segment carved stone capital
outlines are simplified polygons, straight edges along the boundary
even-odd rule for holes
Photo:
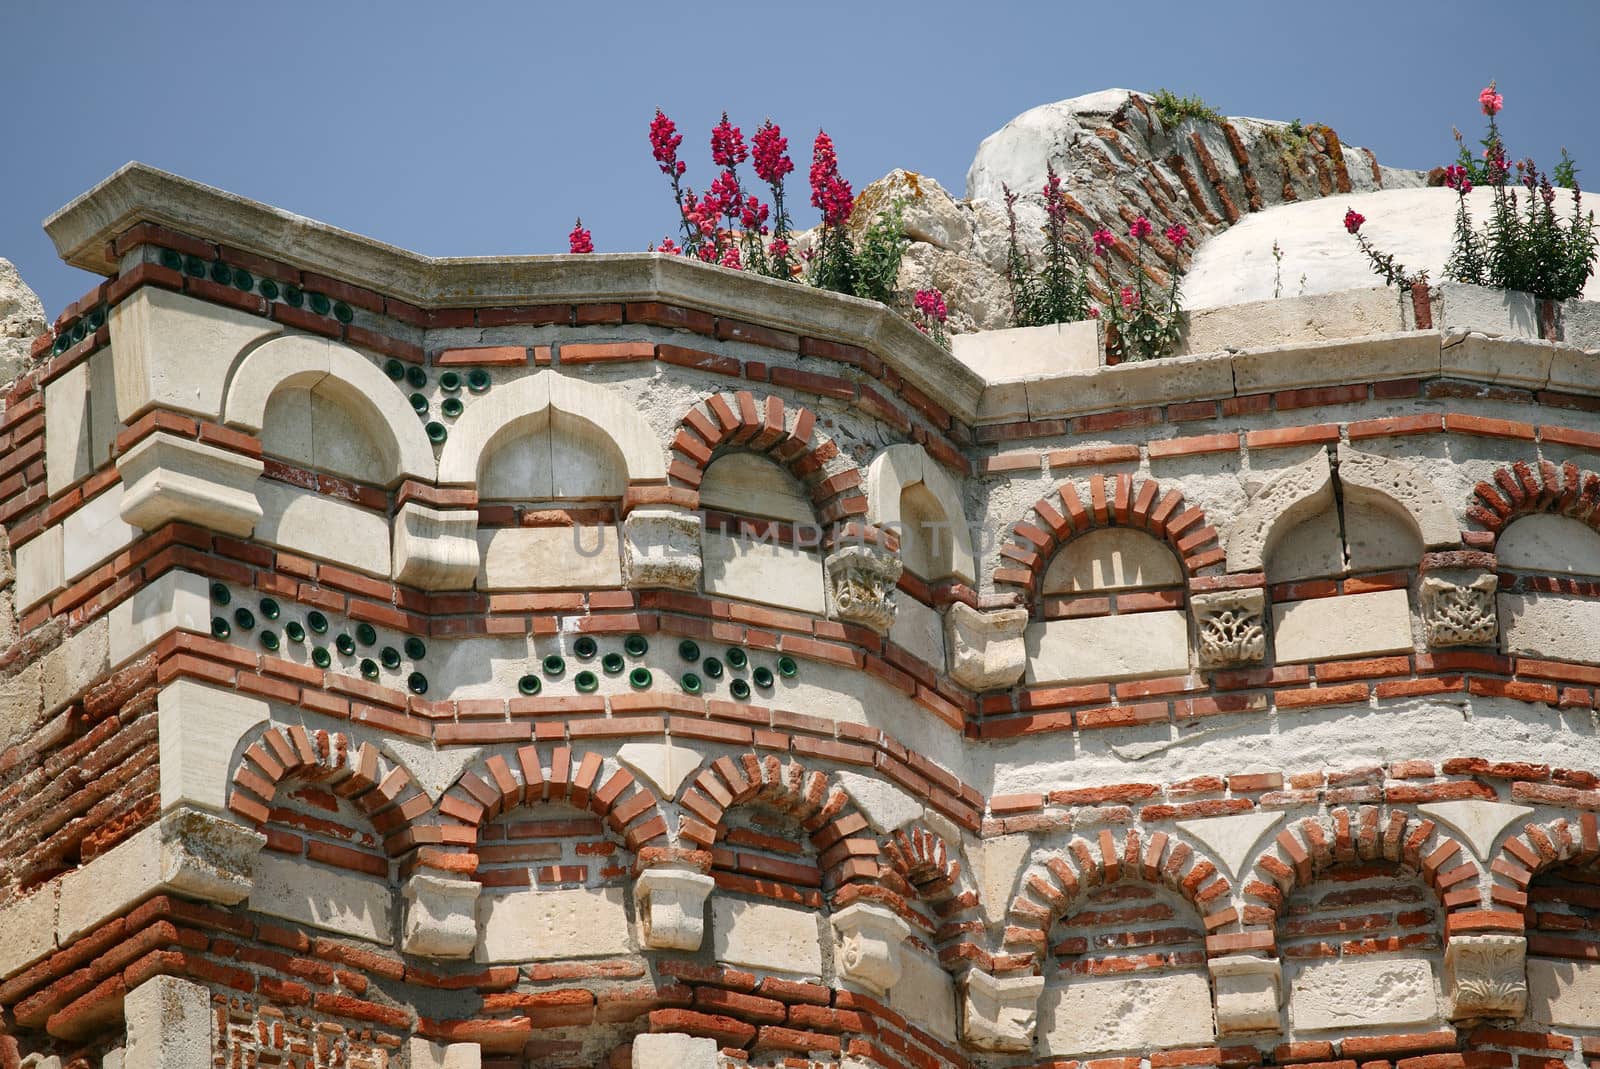
[[[669,507],[635,508],[623,521],[623,567],[625,584],[629,589],[656,588],[694,590],[698,587],[703,566],[700,540],[701,524],[693,513]]]
[[[879,994],[885,994],[899,979],[902,967],[900,957],[902,943],[910,933],[910,927],[902,918],[885,906],[870,902],[856,902],[832,915],[831,919],[838,939],[836,957],[841,977],[866,987]]]
[[[895,616],[894,592],[903,567],[900,560],[875,547],[864,544],[851,544],[837,549],[827,557],[826,567],[832,617],[865,627],[885,635],[893,624]]]
[[[1429,648],[1489,645],[1497,642],[1498,622],[1495,597],[1498,579],[1494,573],[1485,572],[1468,579],[1445,578],[1437,575],[1424,576],[1421,585],[1421,611]]]
[[[1227,1035],[1278,1030],[1280,1026],[1281,982],[1281,966],[1278,960],[1255,954],[1242,953],[1213,958],[1208,962],[1215,994],[1216,1023],[1219,1034]]]
[[[1521,1018],[1526,1008],[1528,996],[1526,973],[1526,937],[1506,934],[1455,935],[1447,943],[1444,958],[1444,982],[1446,994],[1451,1003],[1450,1019],[1457,1021],[1485,1018]]]
[[[1258,663],[1264,659],[1266,650],[1265,610],[1266,594],[1264,589],[1258,587],[1191,594],[1190,611],[1194,620],[1198,638],[1200,666],[1204,669],[1218,669]]]
[[[397,512],[394,522],[393,545],[393,577],[396,582],[431,591],[471,589],[478,575],[480,556],[477,539],[478,511],[460,509],[440,510],[409,500]]]
[[[160,880],[165,888],[202,900],[231,905],[249,898],[254,883],[256,858],[265,845],[266,836],[226,819],[195,809],[180,807],[162,817],[159,828],[159,850]]]
[[[1028,621],[1027,609],[1018,608],[981,612],[961,602],[953,602],[945,615],[945,630],[951,677],[960,684],[978,692],[1009,688],[1019,681],[1026,667],[1026,653],[1023,635]]]
[[[967,972],[963,985],[960,1016],[961,1034],[964,1043],[977,1049],[1006,1052],[1029,1052],[1033,1049],[1038,1017],[1038,1003],[1045,983],[1042,976],[996,977],[977,970]]]
[[[408,880],[401,891],[406,903],[401,932],[401,950],[407,953],[434,958],[464,960],[471,957],[478,940],[476,905],[481,889],[478,881],[449,878],[419,871]]]
[[[715,885],[714,878],[693,869],[676,867],[657,867],[644,870],[636,879],[634,890],[639,919],[640,937],[644,946],[654,949],[698,950],[703,939],[705,902]]]

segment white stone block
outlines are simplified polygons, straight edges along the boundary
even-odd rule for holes
[[[112,668],[123,664],[169,632],[179,630],[208,635],[210,618],[209,585],[205,577],[174,569],[141,587],[130,597],[115,605],[110,612],[109,658]]]
[[[1018,608],[981,612],[961,602],[952,602],[945,612],[945,638],[950,674],[953,679],[977,692],[1010,687],[1020,679],[1026,665],[1027,655],[1024,634],[1028,621],[1027,609]]]
[[[1068,371],[1086,371],[1098,368],[1102,362],[1098,323],[1092,319],[1077,322],[984,331],[952,335],[951,354],[990,383],[1047,377]]]
[[[1499,597],[1500,625],[1506,652],[1544,658],[1600,664],[1600,601],[1542,593],[1512,594],[1503,592]]]
[[[1526,962],[1529,993],[1527,1014],[1529,1018],[1543,1024],[1564,1027],[1591,1028],[1600,1018],[1600,963],[1533,958]]]
[[[1488,862],[1501,832],[1513,822],[1523,820],[1534,812],[1532,807],[1479,799],[1470,799],[1418,805],[1419,811],[1458,833],[1467,843],[1478,858]]]
[[[1600,534],[1581,521],[1565,516],[1548,513],[1535,513],[1516,519],[1505,528],[1495,543],[1495,553],[1501,567],[1550,574],[1600,576]]]
[[[816,516],[810,497],[803,486],[774,461],[760,454],[745,452],[731,452],[718,457],[706,468],[699,490],[701,508],[746,516],[761,517],[801,524],[815,524]]]
[[[1551,343],[1514,337],[1491,338],[1479,333],[1472,333],[1453,341],[1447,340],[1441,351],[1441,371],[1443,375],[1476,381],[1538,389],[1548,384],[1556,349]]]
[[[116,417],[115,363],[112,349],[106,348],[95,353],[88,361],[89,374],[90,456],[91,467],[98,469],[111,459],[116,435],[126,428]]]
[[[135,291],[111,310],[109,321],[116,372],[117,416],[126,423],[148,408],[158,406],[188,412],[213,420],[221,416],[224,383],[237,355],[255,341],[282,332],[278,322],[148,285]]]
[[[1182,353],[1207,353],[1230,349],[1254,349],[1329,341],[1404,330],[1399,293],[1391,287],[1377,287],[1219,306],[1193,310],[1186,316]]]
[[[477,943],[476,904],[482,888],[476,880],[446,878],[419,871],[407,881],[401,892],[406,903],[399,947],[403,952],[432,958],[465,960],[470,958]]]
[[[34,729],[42,714],[42,699],[44,666],[41,660],[24,666],[0,681],[0,750],[26,738]]]
[[[896,590],[894,597],[896,607],[894,620],[888,636],[891,641],[931,666],[935,672],[944,672],[944,633],[943,618],[939,611],[921,603],[902,590]]]
[[[698,590],[702,570],[700,537],[703,522],[697,514],[671,507],[635,508],[625,518],[622,531],[623,571],[626,584],[630,589],[655,588]]]
[[[577,525],[569,527],[501,528],[476,532],[483,563],[476,577],[480,591],[618,588],[622,583],[621,561],[616,530],[612,525]]]
[[[390,576],[390,527],[383,516],[333,497],[271,480],[261,480],[257,492],[262,512],[255,534],[256,540],[316,558],[329,560],[368,574],[385,578]]]
[[[701,535],[704,586],[706,593],[783,607],[820,615],[825,611],[823,564],[817,553],[706,530]]]
[[[162,810],[167,811],[182,805],[225,813],[235,756],[269,721],[268,703],[233,690],[216,688],[182,678],[167,685],[157,697]]]
[[[717,1041],[711,1038],[690,1036],[682,1033],[643,1034],[636,1035],[632,1044],[631,1069],[719,1069],[720,1064]]]
[[[262,514],[254,492],[264,464],[259,460],[159,431],[146,437],[117,459],[117,468],[124,487],[122,519],[148,532],[176,519],[241,537],[249,535]]]
[[[1541,335],[1536,299],[1530,294],[1492,287],[1440,281],[1435,287],[1435,327],[1446,334],[1474,332],[1492,336],[1506,336],[1537,339]]]
[[[1289,1000],[1290,1020],[1296,1031],[1343,1030],[1362,1027],[1431,1025],[1441,1019],[1433,969],[1429,962],[1421,959],[1389,958],[1333,961],[1306,965],[1291,982]]]
[[[633,950],[623,890],[620,886],[600,889],[564,889],[524,890],[483,895],[478,901],[479,942],[473,958],[480,963],[520,962],[626,954]]]
[[[676,798],[681,785],[699,766],[702,760],[701,752],[692,748],[669,743],[626,743],[617,750],[617,761],[647,781],[661,797]]]
[[[67,516],[61,524],[63,543],[63,571],[66,582],[74,581],[133,542],[141,532],[124,521],[121,514],[124,495],[123,487],[119,484],[106,490]]]
[[[448,1043],[431,1041],[421,1037],[414,1036],[408,1041],[409,1069],[481,1069],[482,1053],[480,1044],[471,1042]]]
[[[947,1043],[954,1044],[957,1040],[955,1025],[957,1009],[954,979],[934,957],[908,946],[902,949],[900,978],[888,992],[888,1003],[891,1008]]]
[[[910,925],[887,906],[862,899],[834,913],[830,917],[836,935],[835,962],[840,979],[858,984],[880,995],[887,993],[900,979],[902,946],[910,932]]]
[[[63,707],[80,695],[103,676],[108,668],[109,619],[103,616],[63,640],[61,644],[45,655],[42,688],[43,713],[49,714]]]
[[[123,1069],[211,1069],[214,1027],[210,992],[205,986],[172,976],[155,976],[129,991],[124,1002],[126,1044],[123,1054]]]
[[[19,611],[25,611],[63,587],[63,541],[62,528],[58,525],[44,529],[41,533],[15,548],[16,572],[14,590],[16,606]]]
[[[1276,1032],[1280,1026],[1281,984],[1281,965],[1277,960],[1254,954],[1232,954],[1208,960],[1208,965],[1215,991],[1215,1016],[1219,1034],[1228,1035],[1269,1031]]]
[[[393,522],[393,575],[395,582],[431,591],[469,589],[478,575],[480,557],[476,510],[440,510],[409,501],[398,510]]]
[[[7,979],[29,965],[55,950],[59,884],[53,881],[41,886],[27,896],[0,909],[0,979]]]
[[[1043,976],[1028,975],[997,977],[972,968],[965,975],[960,1005],[960,1022],[961,1038],[966,1045],[983,1050],[1011,1052],[1030,1052],[1034,1050],[1036,1032],[1039,1022],[1039,1002],[1044,983]]]
[[[703,940],[705,903],[715,885],[713,877],[694,871],[673,867],[656,867],[641,872],[635,882],[634,895],[639,921],[641,945],[654,949],[698,950]]]
[[[1024,634],[1029,660],[1025,677],[1030,684],[1129,679],[1184,674],[1189,670],[1188,630],[1186,614],[1175,610],[1082,619],[1041,621],[1030,624]]]
[[[1076,538],[1055,556],[1046,572],[1040,588],[1045,595],[1182,584],[1184,576],[1178,559],[1170,549],[1147,533],[1124,528],[1104,528],[1090,531]]]
[[[1305,600],[1272,606],[1275,654],[1278,663],[1297,663],[1385,653],[1406,652],[1413,648],[1408,591],[1401,589]]]
[[[818,926],[822,915],[810,910],[718,897],[712,903],[714,944],[713,957],[719,963],[763,969],[815,980],[820,979],[822,970],[822,932]]]
[[[44,387],[46,487],[51,496],[88,475],[93,469],[90,413],[89,364],[81,361]]]
[[[250,910],[354,938],[386,945],[394,942],[393,893],[386,880],[341,871],[297,858],[263,855],[256,864],[255,885],[249,897]]]
[[[832,774],[874,831],[881,835],[886,835],[907,825],[922,816],[924,808],[921,802],[884,779],[874,776],[840,770]]]
[[[1158,976],[1074,980],[1066,984],[1047,986],[1040,1002],[1039,1050],[1057,1057],[1151,1048],[1207,1045],[1215,1041],[1210,987],[1204,974],[1180,973]]]

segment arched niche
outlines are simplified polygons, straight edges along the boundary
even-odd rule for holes
[[[236,366],[226,393],[225,423],[261,437],[264,452],[302,466],[384,486],[408,477],[431,480],[436,470],[431,445],[414,413],[381,370],[355,350],[330,340],[302,334],[272,338],[250,351]]]
[[[1504,529],[1495,545],[1499,565],[1510,569],[1552,574],[1600,576],[1600,533],[1579,520],[1552,513],[1534,513],[1517,518]]]
[[[1150,534],[1132,528],[1094,528],[1068,542],[1057,551],[1046,570],[1039,592],[1045,595],[1073,595],[1092,592],[1158,588],[1183,585],[1184,579],[1182,565],[1167,545]]]
[[[514,432],[503,433],[490,445],[479,466],[477,488],[481,500],[614,499],[621,498],[628,484],[626,461],[616,443],[594,424],[563,412],[547,409],[521,422]]]
[[[923,580],[936,581],[954,577],[971,584],[976,571],[972,542],[958,487],[946,472],[917,445],[904,443],[887,447],[874,458],[867,472],[868,521],[880,527],[891,527],[899,534],[902,560],[906,568]]]
[[[715,458],[707,467],[699,489],[701,507],[705,509],[795,523],[809,524],[816,521],[811,499],[803,486],[777,463],[765,456],[749,452],[729,452]]]

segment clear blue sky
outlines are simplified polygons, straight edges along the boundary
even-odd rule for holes
[[[1452,123],[1477,134],[1476,91],[1496,76],[1508,101],[1503,123],[1511,150],[1549,164],[1565,144],[1600,191],[1600,132],[1587,110],[1600,104],[1600,5],[1593,0],[1348,2],[945,2],[617,2],[364,2],[180,3],[175,0],[0,0],[0,100],[6,103],[0,169],[0,255],[15,261],[53,314],[93,282],[58,261],[39,224],[45,216],[132,158],[431,255],[563,252],[573,217],[581,213],[600,251],[639,250],[675,228],[667,187],[649,157],[646,126],[658,104],[680,123],[693,183],[710,178],[705,136],[724,107],[748,134],[769,114],[790,133],[801,207],[810,139],[820,125],[835,136],[844,175],[860,187],[898,165],[930,174],[958,195],[978,141],[1017,113],[1038,104],[1112,86],[1199,94],[1227,114],[1325,122],[1390,165],[1424,167],[1450,161]]]

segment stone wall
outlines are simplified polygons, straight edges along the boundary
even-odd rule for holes
[[[1351,1064],[1454,1069],[1596,1054],[1599,966],[1594,692],[1600,685],[1600,380],[1592,351],[1532,338],[1416,327],[991,383],[876,307],[660,256],[432,262],[143,168],[117,174],[48,224],[65,257],[107,276],[41,335],[0,416],[0,522],[6,531],[0,688],[0,1062],[414,1066],[1116,1066]]]

